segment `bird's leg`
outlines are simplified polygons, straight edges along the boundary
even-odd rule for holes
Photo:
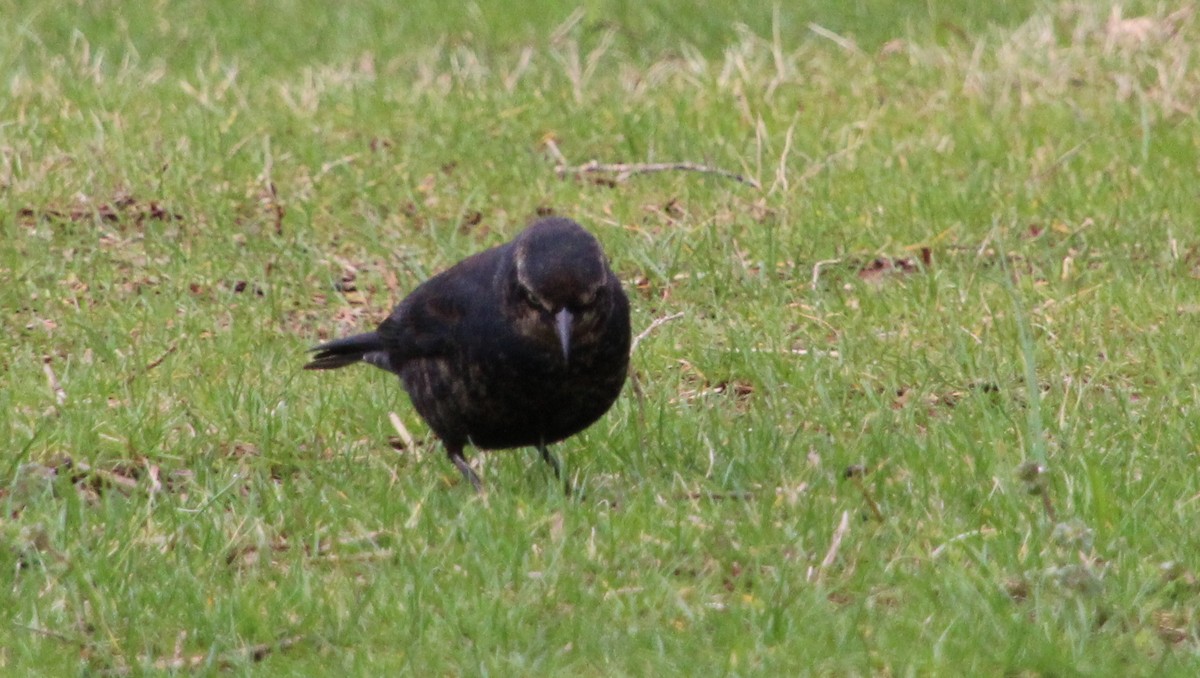
[[[465,479],[470,482],[476,493],[482,493],[482,484],[478,476],[469,465],[462,454],[462,445],[456,445],[446,444],[445,446],[449,459],[462,474]]]
[[[556,479],[561,479],[561,469],[559,460],[550,452],[547,445],[541,442],[537,447],[544,461],[551,466],[555,474]]]
[[[569,497],[572,493],[572,490],[569,478],[564,479],[561,473],[561,466],[559,461],[556,456],[551,453],[545,443],[539,443],[538,448],[544,461],[551,466],[557,479],[563,481],[565,494]]]

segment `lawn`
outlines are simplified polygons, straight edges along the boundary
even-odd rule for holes
[[[143,3],[0,0],[0,300],[0,441],[0,674],[15,675],[253,674],[258,675],[1200,675],[1200,20],[1192,4],[725,2],[595,0],[513,3],[277,2]],[[418,282],[549,212],[577,218],[601,240],[633,303],[634,377],[613,409],[592,428],[554,447],[579,491],[567,497],[533,450],[469,454],[489,490],[478,497],[461,479],[392,376],[364,367],[326,373],[302,372],[308,346],[375,325]]]

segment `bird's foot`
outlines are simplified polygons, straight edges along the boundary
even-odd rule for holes
[[[449,456],[452,462],[461,473],[466,481],[470,482],[474,490],[477,494],[481,494],[483,491],[482,483],[478,476],[470,466],[460,452],[451,452]]]
[[[572,494],[572,487],[569,478],[564,478],[561,471],[561,465],[556,456],[551,453],[546,445],[542,444],[537,447],[544,461],[553,469],[556,479],[563,482],[565,495],[569,498]]]

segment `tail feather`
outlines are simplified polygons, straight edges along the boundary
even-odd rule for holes
[[[310,351],[317,354],[303,367],[307,370],[316,370],[335,369],[363,361],[390,370],[388,363],[386,350],[378,333],[370,332],[332,341],[313,347]]]

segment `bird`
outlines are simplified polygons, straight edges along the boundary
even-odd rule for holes
[[[417,286],[374,331],[319,344],[308,350],[314,354],[303,369],[330,370],[361,362],[397,374],[414,407],[443,444],[448,458],[478,494],[483,484],[462,453],[468,443],[481,450],[535,447],[561,481],[561,464],[547,447],[589,427],[613,406],[627,378],[631,340],[629,300],[596,238],[575,220],[554,216],[536,220],[510,241],[468,257]]]

